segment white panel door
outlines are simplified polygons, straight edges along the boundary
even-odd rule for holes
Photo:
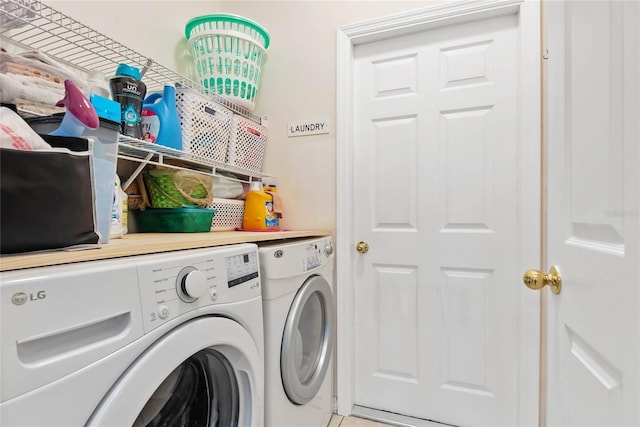
[[[539,263],[539,158],[526,159],[523,152],[538,152],[538,133],[523,133],[521,68],[520,15],[512,13],[355,46],[354,69],[354,237],[369,244],[369,251],[358,255],[353,247],[355,405],[459,425],[496,425],[537,424],[538,297],[521,284],[522,273],[529,262]],[[536,42],[523,48],[538,55]],[[520,410],[527,405],[535,409],[525,417]],[[532,311],[521,316],[523,303]],[[529,337],[521,331],[534,330]]]
[[[640,226],[639,201],[640,87],[640,4],[635,1],[577,1],[573,2],[546,2],[546,17],[549,57],[547,61],[548,173],[548,265],[557,264],[564,283],[559,296],[544,290],[548,304],[547,397],[547,425],[552,426],[640,426],[640,351]]]

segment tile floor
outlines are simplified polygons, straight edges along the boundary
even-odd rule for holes
[[[366,408],[358,407],[359,416],[341,416],[334,413],[327,427],[456,427],[451,425],[431,421],[412,418],[396,414],[387,413]],[[374,421],[377,419],[386,419],[388,422]]]
[[[392,425],[383,423],[362,418],[355,417],[351,416],[344,417],[339,415],[334,414],[331,419],[328,427],[381,427],[390,426]]]

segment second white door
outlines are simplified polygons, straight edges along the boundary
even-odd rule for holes
[[[549,56],[545,62],[547,73],[547,160],[548,265],[557,264],[564,282],[559,296],[544,290],[547,299],[546,404],[546,421],[548,426],[640,426],[640,174],[640,123],[640,3],[632,1],[547,2],[545,10]]]
[[[539,103],[536,88],[537,70],[523,69],[524,58],[538,59],[538,42],[523,43],[523,19],[538,19],[535,11],[524,13],[511,13],[356,46],[354,64],[354,120],[353,223],[354,313],[355,405],[459,425],[537,425],[538,355],[538,295],[521,285],[522,272],[539,264]],[[355,253],[358,239],[369,244],[367,253]]]

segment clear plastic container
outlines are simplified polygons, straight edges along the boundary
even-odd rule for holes
[[[100,126],[94,130],[86,129],[81,136],[92,139],[90,150],[93,156],[93,176],[94,182],[96,211],[98,230],[100,234],[100,243],[108,243],[110,235],[112,206],[113,201],[118,149],[118,132],[120,128],[119,124],[108,119],[100,118]],[[25,121],[39,134],[47,134],[58,128],[64,114],[56,114],[51,116],[30,118]]]

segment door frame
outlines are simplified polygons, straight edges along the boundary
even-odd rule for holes
[[[526,144],[525,149],[519,151],[519,168],[535,166],[531,172],[533,178],[527,182],[527,188],[518,188],[518,207],[524,207],[533,199],[540,208],[540,168],[541,162],[540,143],[540,4],[531,0],[454,0],[421,9],[340,27],[337,31],[336,179],[337,209],[336,240],[337,351],[336,390],[338,415],[351,415],[355,403],[354,360],[354,297],[353,280],[356,274],[353,261],[355,240],[353,223],[353,190],[354,124],[353,69],[355,49],[357,45],[379,41],[449,25],[504,15],[518,14],[520,30],[519,46],[536,46],[535,51],[521,49],[518,63],[522,78],[519,84],[519,102],[523,113],[519,125],[519,134],[522,139],[534,140],[537,144]],[[536,385],[521,393],[518,399],[519,425],[531,424],[531,420],[539,420],[539,366],[541,353],[521,354],[523,358],[519,373],[519,383]],[[529,348],[533,339],[539,348],[540,324],[528,325],[522,319],[540,318],[540,296],[534,292],[520,292],[519,297],[519,318],[515,319],[519,326],[520,348]],[[537,268],[540,263],[540,240],[523,249],[521,259],[528,260],[535,259],[538,263],[528,268]],[[519,209],[519,216],[525,224],[540,224],[541,209]],[[513,286],[524,286],[520,281]]]

